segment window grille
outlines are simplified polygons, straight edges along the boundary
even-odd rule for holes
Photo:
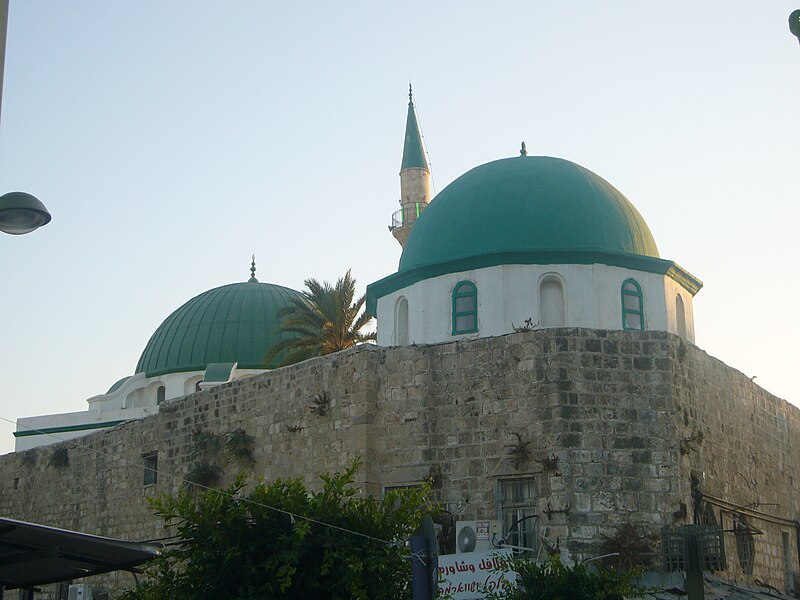
[[[745,575],[751,575],[753,571],[754,559],[754,546],[753,533],[744,516],[740,514],[733,514],[733,530],[736,542],[736,548],[740,566]]]
[[[525,553],[530,554],[537,546],[535,532],[536,509],[535,504],[535,480],[531,478],[500,480],[498,484],[498,511],[502,529],[502,540],[506,545],[517,546],[514,553]],[[530,550],[520,550],[525,548]]]
[[[158,456],[157,452],[147,454],[143,455],[143,485],[152,485],[157,483]]]

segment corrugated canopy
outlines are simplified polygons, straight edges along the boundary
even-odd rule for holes
[[[130,570],[157,556],[161,546],[149,544],[134,543],[4,518],[0,518],[0,584],[8,589],[23,588],[75,579],[118,570]]]

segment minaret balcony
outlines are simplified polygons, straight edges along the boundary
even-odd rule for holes
[[[391,225],[389,225],[389,230],[392,231],[400,227],[412,225],[417,219],[428,203],[419,202],[408,204],[393,213],[391,219]]]

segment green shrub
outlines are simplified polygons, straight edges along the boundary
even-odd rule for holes
[[[526,560],[516,560],[513,567],[517,577],[514,586],[486,595],[487,600],[619,600],[643,598],[647,591],[635,585],[635,580],[641,576],[641,570],[619,571],[595,564],[577,563],[572,566],[565,566],[557,554],[551,556],[541,564]]]
[[[427,508],[427,487],[387,492],[383,500],[362,496],[354,483],[358,462],[343,472],[322,476],[322,490],[311,494],[300,479],[260,483],[246,491],[243,475],[226,490],[205,490],[194,494],[187,488],[176,494],[151,501],[152,507],[166,525],[176,527],[178,540],[155,559],[148,572],[149,578],[121,597],[125,600],[196,600],[212,598],[247,600],[274,598],[286,599],[411,600],[410,574],[411,564],[408,549],[400,542],[413,534]]]

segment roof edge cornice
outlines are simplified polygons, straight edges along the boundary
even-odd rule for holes
[[[641,255],[608,252],[593,249],[573,250],[559,250],[531,251],[515,251],[461,258],[423,266],[413,269],[399,271],[367,286],[366,311],[377,317],[377,300],[400,289],[408,287],[420,281],[448,274],[490,267],[506,265],[583,264],[601,264],[666,275],[673,279],[693,295],[703,286],[702,282],[673,261]]]

